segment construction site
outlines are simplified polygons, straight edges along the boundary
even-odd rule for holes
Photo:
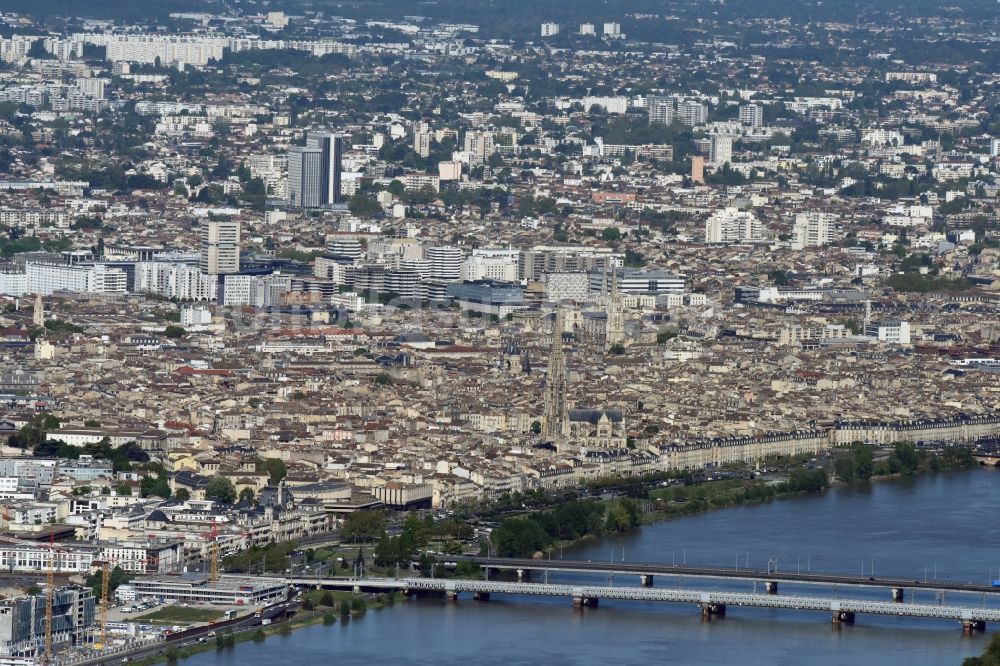
[[[0,539],[0,570],[13,574],[7,584],[20,587],[8,589],[8,598],[0,600],[0,664],[49,664],[68,651],[87,654],[120,648],[135,636],[170,632],[180,627],[159,627],[157,622],[144,623],[143,617],[125,618],[121,612],[111,613],[118,605],[114,588],[119,584],[135,600],[148,601],[150,605],[206,605],[218,610],[216,614],[229,619],[236,616],[238,609],[256,607],[285,598],[288,588],[282,580],[219,575],[219,546],[214,538],[209,542],[207,574],[148,575],[149,562],[114,557],[114,548],[105,548],[102,555],[93,548],[81,548],[58,542],[51,533],[48,542],[32,541],[5,535]],[[215,611],[205,611],[206,617]]]

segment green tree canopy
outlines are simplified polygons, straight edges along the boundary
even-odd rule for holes
[[[382,534],[385,530],[385,517],[381,512],[361,510],[350,513],[345,517],[340,530],[341,536],[346,539],[364,541],[369,541]]]
[[[205,498],[225,503],[232,503],[236,500],[237,496],[235,488],[231,481],[225,477],[217,475],[211,479],[207,485],[205,492]]]
[[[174,339],[178,339],[184,337],[187,333],[183,327],[174,325],[167,325],[164,331],[164,335],[169,338]]]
[[[622,236],[620,231],[617,227],[607,227],[602,230],[601,235],[601,239],[605,241],[611,242],[615,242],[620,240]]]
[[[285,463],[281,459],[275,458],[261,458],[256,459],[255,469],[259,473],[268,473],[270,484],[277,484],[287,476],[287,468]]]

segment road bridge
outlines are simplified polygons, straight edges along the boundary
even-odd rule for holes
[[[960,622],[966,631],[984,630],[987,622],[1000,622],[1000,610],[959,605],[923,604],[814,596],[768,594],[620,586],[604,586],[453,579],[401,578],[313,579],[287,579],[289,584],[311,587],[369,592],[397,591],[406,594],[425,592],[440,593],[455,601],[461,593],[471,594],[477,600],[488,600],[492,594],[535,595],[571,598],[575,607],[596,607],[601,599],[683,603],[695,605],[706,618],[724,616],[730,607],[747,607],[815,611],[829,613],[834,624],[853,623],[857,614],[920,618],[946,619]]]
[[[522,580],[535,571],[612,574],[616,576],[635,577],[645,586],[652,586],[655,576],[732,580],[740,580],[763,583],[768,592],[777,594],[779,582],[810,585],[833,586],[878,587],[888,589],[891,600],[903,602],[906,589],[921,589],[939,592],[963,592],[981,594],[1000,594],[1000,588],[978,583],[941,580],[923,580],[910,578],[863,576],[807,571],[778,569],[776,562],[765,570],[746,568],[733,568],[626,562],[579,560],[554,560],[519,558],[501,558],[457,556],[438,556],[437,561],[443,565],[462,560],[471,560],[487,571],[514,571]]]

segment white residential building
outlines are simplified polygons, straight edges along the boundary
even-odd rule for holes
[[[43,295],[50,295],[57,291],[84,293],[126,293],[128,284],[127,276],[124,271],[101,264],[89,265],[65,265],[28,262],[25,267],[27,293],[39,293]]]
[[[461,280],[462,266],[465,257],[463,252],[460,248],[451,246],[431,246],[426,249],[425,253],[426,259],[431,263],[431,278],[449,281],[456,281]]]
[[[897,320],[885,320],[869,323],[865,328],[865,336],[879,339],[877,340],[891,344],[910,345],[910,327],[908,322]]]
[[[825,246],[836,240],[836,214],[814,211],[797,214],[793,228],[793,249],[800,249],[813,246]]]
[[[550,302],[569,301],[584,301],[590,299],[590,277],[588,273],[580,271],[566,272],[549,272],[544,275],[545,289],[545,299]]]
[[[670,125],[675,120],[675,102],[673,98],[665,97],[650,97],[647,102],[647,111],[650,124],[657,124]]]
[[[291,276],[277,274],[262,275],[229,274],[224,276],[223,281],[222,304],[226,306],[238,306],[271,307],[281,304],[283,295],[291,290]]]
[[[466,281],[476,281],[487,280],[507,282],[517,281],[518,271],[518,263],[515,257],[507,256],[490,257],[486,256],[475,255],[466,259],[461,265],[461,280]]]
[[[739,119],[742,124],[754,128],[759,128],[763,126],[763,107],[759,104],[747,104],[739,107]]]
[[[240,223],[236,220],[207,220],[202,223],[201,230],[201,246],[200,267],[203,273],[210,274],[238,273],[240,266]]]
[[[677,107],[677,116],[683,124],[690,126],[694,126],[707,123],[708,117],[708,108],[706,104],[691,100],[686,100],[679,103]]]
[[[705,233],[705,243],[727,243],[750,242],[761,240],[763,236],[762,224],[751,211],[742,211],[734,207],[728,207],[714,213],[706,220]]]
[[[474,165],[484,163],[496,150],[495,140],[491,132],[468,131],[464,138],[464,151],[468,156],[469,163]]]
[[[202,273],[198,267],[181,263],[155,262],[138,262],[135,267],[135,291],[155,294],[180,300],[215,300],[217,280],[211,275]]]
[[[894,130],[890,130],[879,128],[870,128],[861,130],[861,143],[865,145],[878,146],[890,146],[888,145],[901,146],[904,144],[904,138],[901,132]]]
[[[542,37],[549,37],[553,36],[558,35],[560,31],[560,27],[558,23],[550,22],[546,22],[541,24],[540,32]]]
[[[0,294],[11,296],[21,296],[29,292],[26,272],[0,272]]]
[[[596,106],[602,108],[606,113],[613,114],[623,114],[627,112],[628,108],[628,98],[624,97],[594,96],[586,96],[580,100],[585,110],[589,111],[592,107]]]
[[[212,312],[207,306],[201,306],[185,305],[180,310],[180,325],[186,328],[206,326],[212,324]]]
[[[733,136],[721,134],[711,136],[709,161],[720,167],[732,161],[732,149],[734,140]]]
[[[158,61],[162,64],[183,63],[198,66],[205,66],[211,60],[221,61],[228,41],[226,38],[211,38],[187,35],[116,34],[106,34],[100,41],[92,38],[85,40],[91,43],[103,42],[107,52],[106,59],[111,62],[121,61],[153,64]]]
[[[419,156],[425,158],[429,157],[430,153],[432,136],[430,132],[426,130],[424,125],[424,128],[419,128],[414,132],[413,149]]]
[[[445,161],[438,164],[439,174],[438,178],[439,182],[454,181],[459,181],[462,177],[462,163],[459,161]]]

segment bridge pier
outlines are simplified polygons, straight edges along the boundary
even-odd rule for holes
[[[356,594],[362,593],[361,592],[361,587],[358,585],[354,585],[352,589],[352,591]]]
[[[475,592],[473,598],[477,601],[490,601],[490,592]]]
[[[596,597],[574,597],[573,602],[574,608],[581,608],[585,607],[594,608],[598,607],[599,603],[599,599]]]
[[[891,595],[892,601],[899,603],[904,601],[905,595],[905,588],[899,587],[893,587],[891,590]]]
[[[516,570],[518,582],[522,582],[526,574],[530,575],[530,572],[526,572],[526,570],[521,568],[520,568]]]
[[[653,575],[649,574],[640,575],[640,582],[642,587],[653,587]]]
[[[853,625],[855,622],[855,613],[847,611],[834,611],[832,615],[832,623],[837,626],[844,624],[848,624]]]
[[[986,622],[981,620],[962,620],[963,633],[971,633],[979,631],[986,631]]]
[[[777,581],[765,581],[765,591],[769,594],[773,595],[778,593],[778,585]]]
[[[720,617],[724,617],[726,613],[726,608],[725,604],[709,603],[701,603],[701,614],[704,619],[710,619],[714,616]]]
[[[445,592],[446,599],[450,602],[454,602],[458,601],[458,592],[453,590],[449,590]]]

